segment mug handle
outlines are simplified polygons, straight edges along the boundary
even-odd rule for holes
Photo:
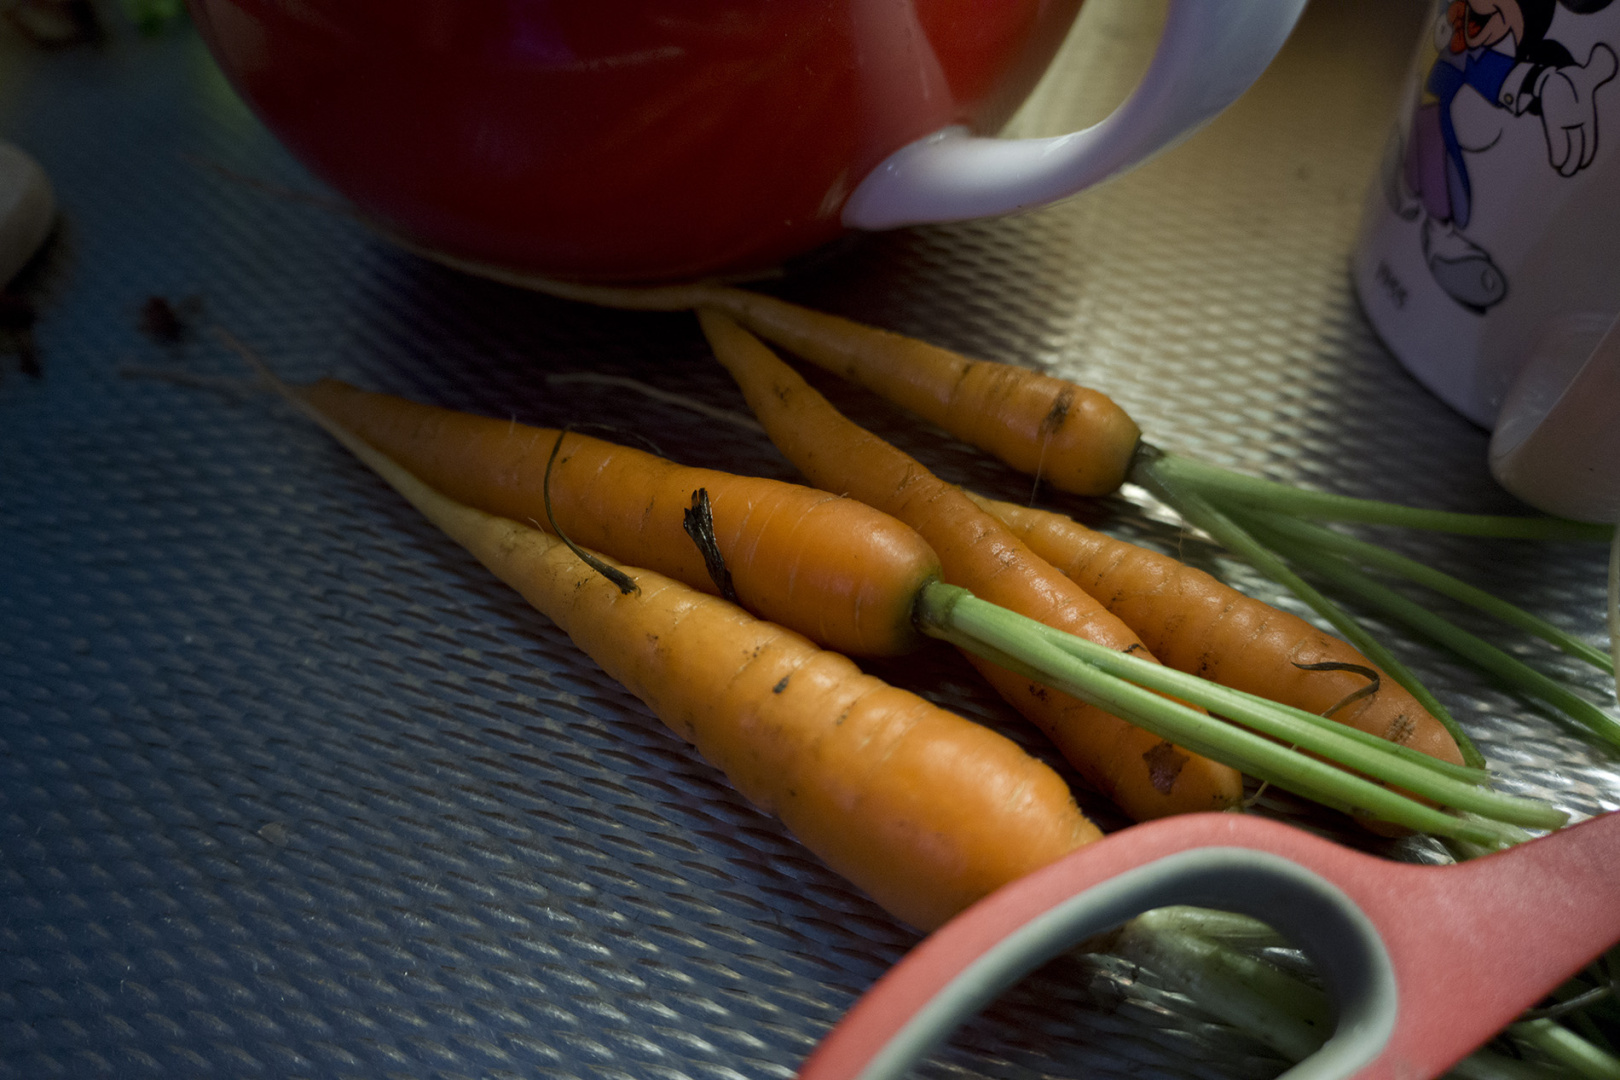
[[[1296,23],[1307,0],[1171,0],[1160,42],[1148,71],[1128,100],[1100,123],[1073,134],[1046,138],[1006,139],[972,136],[958,126],[934,133],[895,151],[862,180],[844,206],[843,224],[859,229],[881,229],[992,216],[1036,207],[1059,200],[1134,166],[1193,132],[1238,98],[1262,74]]]

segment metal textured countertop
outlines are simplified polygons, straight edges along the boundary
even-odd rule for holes
[[[293,379],[329,374],[440,404],[543,423],[607,420],[655,432],[666,453],[693,463],[792,476],[765,441],[669,402],[552,375],[614,374],[726,410],[743,406],[687,317],[595,311],[457,275],[391,248],[348,219],[234,98],[183,23],[149,39],[120,31],[100,45],[45,52],[0,37],[0,134],[33,152],[53,178],[63,212],[57,236],[16,287],[35,306],[37,375],[0,351],[0,1076],[785,1078],[860,992],[917,939],[810,857],[523,604],[328,440],[248,384],[243,364],[203,328],[223,325]],[[1107,390],[1159,444],[1256,473],[1342,492],[1463,510],[1516,511],[1484,470],[1486,436],[1425,393],[1374,340],[1349,291],[1346,259],[1392,114],[1420,5],[1319,0],[1262,84],[1207,130],[1129,176],[1057,207],[1016,218],[879,235],[820,256],[770,287],[801,300],[982,355],[1013,358]],[[921,1071],[930,1076],[1262,1077],[1280,1061],[1116,961],[1056,961],[999,1003]],[[1386,634],[1465,721],[1512,790],[1538,794],[1581,814],[1620,807],[1620,757],[1392,626]],[[1601,642],[1604,552],[1412,535],[1396,542]],[[1156,6],[1092,0],[1073,47],[1014,126],[1048,132],[1106,109],[1146,62]],[[1275,601],[1277,591],[1139,499],[1055,503],[1116,533],[1184,555]],[[836,400],[952,479],[1022,499],[1026,481],[847,390]],[[942,652],[873,669],[1040,747]],[[149,298],[164,297],[191,327],[177,342],[141,330]],[[1528,644],[1512,648],[1602,701],[1602,682]],[[1369,846],[1330,818],[1275,800],[1266,809]],[[1429,859],[1434,849],[1406,842],[1389,854]]]

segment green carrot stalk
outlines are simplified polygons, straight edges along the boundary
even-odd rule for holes
[[[1297,574],[1278,557],[1196,491],[1159,467],[1164,459],[1146,454],[1132,470],[1137,480],[1188,520],[1296,595],[1318,613],[1375,664],[1408,690],[1446,729],[1457,744],[1467,765],[1483,767],[1485,758],[1449,712],[1403,663],[1345,612]]]
[[[1110,954],[1143,966],[1205,1011],[1243,1031],[1292,1061],[1300,1061],[1318,1049],[1331,1030],[1331,1010],[1324,992],[1245,950],[1287,944],[1266,925],[1246,917],[1177,905],[1147,912],[1121,927],[1106,943]],[[1569,1080],[1620,1080],[1620,1062],[1600,1034],[1588,1039],[1550,1019],[1533,1019],[1511,1025],[1505,1034],[1548,1062],[1524,1061],[1482,1048],[1453,1067],[1448,1076],[1461,1080]]]
[[[1357,562],[1401,575],[1440,594],[1466,604],[1541,639],[1609,674],[1614,674],[1613,659],[1608,651],[1600,649],[1541,618],[1478,588],[1417,561],[1379,546],[1316,524],[1268,511],[1246,510],[1232,515],[1241,523],[1251,521],[1305,544],[1333,551]]]
[[[1620,722],[1560,683],[1539,672],[1504,651],[1467,632],[1351,566],[1340,557],[1276,534],[1268,534],[1268,539],[1293,560],[1333,581],[1337,586],[1357,594],[1519,690],[1539,698],[1579,722],[1612,745],[1620,746]]]
[[[1071,653],[1033,634],[1015,644],[1018,653],[1000,651],[994,643],[998,631],[991,623],[1016,616],[990,605],[974,604],[970,594],[931,590],[925,594],[919,620],[924,632],[967,647],[968,641],[979,655],[1028,677],[1039,680],[1132,721],[1189,750],[1227,762],[1260,779],[1345,812],[1362,811],[1413,829],[1493,847],[1514,842],[1521,834],[1511,826],[1481,819],[1461,818],[1430,807],[1247,730],[1209,719],[1205,714],[1079,662]],[[1078,670],[1072,679],[1062,673],[1072,665]]]
[[[1550,1066],[1521,1060],[1482,1050],[1476,1052],[1455,1065],[1447,1075],[1450,1080],[1568,1080],[1567,1076]]]
[[[1378,501],[1312,491],[1249,476],[1196,460],[1159,451],[1146,471],[1155,477],[1186,485],[1211,498],[1226,500],[1300,517],[1402,526],[1430,531],[1505,539],[1529,539],[1609,542],[1615,527],[1546,516],[1476,515],[1410,507]],[[1137,474],[1145,462],[1140,460],[1131,477],[1146,486],[1153,486]]]
[[[1620,1080],[1620,1060],[1551,1019],[1539,1019],[1514,1024],[1507,1030],[1513,1038],[1539,1051],[1556,1061],[1566,1077],[1579,1077],[1585,1080]]]
[[[1325,994],[1265,962],[1217,940],[1188,930],[1187,912],[1192,909],[1166,908],[1141,914],[1118,930],[1107,945],[1108,952],[1154,973],[1199,1006],[1290,1060],[1300,1061],[1317,1051],[1332,1031],[1332,1010]]]
[[[1228,688],[1205,679],[1106,648],[1054,630],[1031,628],[1030,633],[1044,634],[1054,645],[1109,673],[1147,687],[1191,701],[1280,740],[1294,743],[1313,753],[1329,756],[1347,766],[1369,770],[1379,768],[1374,759],[1387,758],[1398,760],[1418,771],[1439,775],[1472,787],[1490,784],[1489,769],[1450,763],[1319,715],[1243,691]],[[1342,743],[1361,748],[1369,757],[1335,756],[1335,746]],[[1392,772],[1378,779],[1401,782]]]
[[[984,654],[985,646],[1004,653],[996,662],[1019,665],[1032,676],[1080,697],[1108,695],[1108,702],[1097,703],[1158,734],[1302,794],[1345,801],[1363,798],[1362,781],[1340,787],[1335,779],[1353,779],[1289,750],[1288,744],[1448,806],[1500,822],[1535,828],[1558,828],[1568,816],[1544,804],[1497,794],[1479,787],[1480,770],[1454,767],[1318,716],[1245,693],[1065,634],[981,600],[961,588],[930,585],[919,606],[923,629]],[[1261,739],[1154,694],[1140,694],[1140,687],[1194,702],[1267,736]],[[1074,670],[1062,666],[1065,654],[1080,663]],[[1129,695],[1109,679],[1125,681],[1133,690]],[[1032,647],[1038,638],[1049,648]]]
[[[1147,912],[1121,927],[1107,942],[1108,953],[1146,969],[1202,1010],[1241,1031],[1291,1061],[1300,1062],[1318,1050],[1332,1031],[1332,1009],[1325,993],[1265,961],[1242,951],[1242,943],[1269,933],[1269,928],[1238,927],[1236,938],[1224,932],[1221,914],[1188,907],[1170,907]],[[1455,1065],[1448,1075],[1461,1080],[1553,1080],[1569,1074],[1481,1049]],[[1601,1063],[1604,1052],[1581,1039],[1539,1034],[1543,1051],[1560,1041],[1562,1053]]]

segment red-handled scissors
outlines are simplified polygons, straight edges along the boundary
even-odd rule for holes
[[[1444,1072],[1620,939],[1620,813],[1611,813],[1490,856],[1451,866],[1417,866],[1374,858],[1267,819],[1231,814],[1192,815],[1139,825],[1112,835],[994,893],[930,936],[876,983],[804,1063],[799,1080],[895,1080],[942,1042],[959,1023],[1044,961],[1149,909],[1181,904],[1245,913],[1265,921],[1313,959],[1332,993],[1338,1019],[1334,1034],[1319,1051],[1284,1074],[1290,1080],[1428,1080]]]

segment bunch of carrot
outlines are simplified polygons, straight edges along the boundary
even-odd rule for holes
[[[1165,651],[1173,665],[1313,713],[1327,713],[1364,731],[1451,762],[1480,763],[1477,753],[1452,725],[1452,739],[1439,729],[1447,718],[1406,691],[1399,667],[1379,650],[1378,663],[1312,628],[1165,558],[1122,545],[1055,516],[988,502],[981,511],[909,458],[890,463],[904,482],[895,490],[859,489],[884,451],[863,431],[828,472],[826,431],[804,438],[793,420],[776,424],[772,434],[781,445],[798,438],[802,449],[788,453],[822,487],[859,496],[921,526],[929,542],[947,556],[949,577],[1002,600],[1006,605],[1125,652]],[[962,429],[988,409],[998,418],[985,431],[1024,434],[1000,447],[1008,459],[1053,461],[1070,488],[1099,491],[1147,460],[1161,470],[1150,477],[1168,494],[1182,483],[1180,463],[1165,473],[1164,456],[1143,447],[1134,424],[1103,396],[1003,365],[972,362],[930,346],[739,290],[699,286],[627,295],[654,306],[705,305],[711,336],[733,344],[716,350],[724,355],[770,354],[717,308],[723,307],[822,362],[904,401],[936,421]],[[1115,694],[1097,694],[1094,674],[1069,684],[1047,666],[1037,682],[1019,662],[997,664],[981,641],[976,662],[1006,698],[1043,728],[1082,774],[1138,818],[1234,803],[1237,777],[1183,748],[1209,752],[1298,791],[1301,785],[1240,750],[1209,743],[1159,702],[1140,708]],[[429,471],[446,489],[498,513],[511,508],[470,487],[464,462]],[[888,620],[881,632],[897,642],[915,634],[906,624],[902,590],[885,601]],[[842,640],[819,628],[818,638],[835,647],[867,652],[872,645]],[[752,606],[768,615],[780,610],[756,587]],[[1177,499],[1196,514],[1204,497],[1202,487]],[[694,551],[666,537],[648,546],[661,552]],[[1358,805],[1350,800],[1307,787],[1308,793],[1329,803]],[[1046,563],[1058,561],[1083,588],[1073,588]],[[1109,712],[1125,714],[1151,734],[1120,723]],[[1105,597],[1112,612],[1103,612],[1084,589]],[[602,518],[587,514],[569,529],[586,528]],[[1078,455],[1094,475],[1063,464]],[[1197,687],[1182,695],[1212,702]],[[961,625],[931,631],[949,638]],[[1139,683],[1156,678],[1144,672],[1129,676]],[[1261,525],[1282,534],[1288,522]],[[1584,702],[1554,686],[1572,701],[1572,712]],[[1601,728],[1608,717],[1589,705]],[[1051,685],[1079,692],[1052,695]],[[1044,561],[1023,542],[1041,546]],[[760,563],[742,559],[745,572]]]
[[[1460,762],[1456,747],[1431,717],[1395,687],[1374,686],[1360,702],[1355,699],[1368,686],[1366,661],[1353,653],[1336,653],[1337,661],[1322,655],[1323,636],[1269,608],[1283,634],[1259,640],[1245,622],[1189,619],[1188,597],[1159,592],[1130,610],[1138,617],[1129,625],[1022,543],[1005,524],[914,460],[851,423],[751,335],[726,316],[706,308],[699,314],[712,346],[777,446],[817,486],[857,497],[911,524],[941,553],[946,578],[1006,607],[1119,652],[1151,655],[1141,638],[1148,635],[1179,656],[1193,648],[1203,658],[1201,676],[1213,669],[1248,673],[1226,683],[1249,681],[1243,689],[1283,701],[1277,687],[1301,675],[1309,693],[1321,687],[1342,701],[1347,721],[1375,735],[1419,749],[1439,759]],[[1051,695],[996,666],[980,663],[980,668],[1007,700],[1050,734],[1072,763],[1139,819],[1142,800],[1119,797],[1119,787],[1096,767],[1124,736],[1090,716],[1072,716],[1072,699]],[[1115,599],[1141,597],[1149,591],[1136,574],[1118,574],[1115,587],[1099,594]],[[1141,757],[1174,768],[1151,749]],[[1221,586],[1213,592],[1230,606]]]
[[[1254,478],[1158,449],[1143,441],[1137,425],[1104,394],[1013,365],[970,359],[945,349],[747,290],[705,283],[638,290],[525,281],[520,283],[565,297],[615,307],[660,310],[708,308],[726,313],[754,333],[817,366],[859,384],[1064,492],[1105,496],[1129,480],[1147,489],[1207,533],[1301,598],[1448,729],[1469,765],[1483,765],[1483,758],[1441,703],[1372,635],[1296,571],[1295,566],[1390,614],[1506,683],[1553,706],[1611,744],[1620,746],[1620,722],[1569,688],[1363,572],[1366,568],[1404,578],[1528,632],[1613,677],[1620,634],[1607,652],[1449,575],[1322,525],[1336,521],[1399,526],[1485,537],[1614,542],[1610,590],[1611,626],[1620,626],[1620,542],[1612,526],[1545,517],[1477,515],[1435,511],[1315,492]],[[1061,541],[1064,549],[1103,547],[1078,526],[1045,521],[1031,527],[1048,537],[1059,530],[1080,538]]]
[[[542,514],[599,547],[631,546],[645,562],[668,557],[673,571],[714,592],[724,588],[693,542],[681,543],[667,525],[697,479],[712,506],[712,535],[739,596],[769,596],[775,578],[797,583],[818,515],[852,512],[858,526],[832,526],[847,535],[876,536],[879,555],[842,583],[804,587],[818,596],[866,596],[828,614],[811,633],[843,637],[848,648],[878,653],[912,647],[917,630],[961,642],[1011,666],[1031,699],[1038,698],[1027,656],[1052,661],[1040,677],[1085,696],[1104,683],[1087,674],[1068,684],[1061,673],[1065,654],[1181,697],[1208,695],[1196,682],[1130,656],[1139,645],[1089,646],[1059,633],[999,655],[993,643],[1029,634],[1021,623],[1002,637],[1008,613],[931,580],[942,563],[927,544],[856,502],[797,489],[760,498],[744,479],[687,470],[671,484],[672,464],[576,436],[545,432],[454,414],[323,381],[293,395],[313,416],[452,536],[559,623],[605,668],[641,696],[665,722],[721,767],[751,801],[776,814],[827,862],[907,922],[930,927],[1002,883],[1096,837],[1055,775],[1002,738],[859,674],[848,662],[782,630],[646,571],[629,570],[629,596],[543,533],[511,519]],[[1148,787],[1171,794],[1188,761],[1175,762],[1169,782],[1152,774],[1176,748],[1155,738],[1141,758]],[[1558,824],[1544,809],[1484,797],[1482,811],[1539,828]],[[783,366],[760,347],[767,362],[753,376],[781,403]],[[1465,820],[1460,834],[1489,845],[1511,837]],[[1242,715],[1252,702],[1218,695],[1203,697],[1216,710]],[[603,497],[622,492],[637,515],[633,528]],[[919,471],[911,486],[926,504],[941,485]],[[708,329],[719,337],[742,331],[709,315]],[[1099,701],[1129,714],[1143,698]],[[803,596],[766,601],[791,614]],[[1008,550],[992,542],[990,561],[1006,567]],[[755,525],[773,520],[784,529],[781,541]],[[1156,697],[1146,711],[1186,708]],[[1341,709],[1379,697],[1351,692]],[[787,573],[756,575],[753,562]],[[556,460],[554,470],[536,468],[540,456]],[[1422,783],[1427,770],[1398,774]],[[1475,780],[1467,769],[1455,769],[1453,779]],[[1311,739],[1306,727],[1282,737]]]
[[[942,559],[919,533],[865,503],[794,485],[691,468],[592,438],[455,413],[325,380],[297,391],[300,401],[355,434],[433,487],[485,512],[538,523],[629,563],[655,570],[699,589],[729,594],[750,611],[783,623],[825,646],[861,655],[895,654],[918,647],[922,633],[962,644],[1053,739],[1082,773],[1136,818],[1232,806],[1242,794],[1238,767],[1323,802],[1431,832],[1494,846],[1518,834],[1491,823],[1555,828],[1562,815],[1481,789],[1483,778],[1309,715],[1230,692],[1105,648],[1099,649],[938,581]],[[1107,631],[1115,649],[1141,650],[1134,636],[1074,585],[1051,571],[1008,572],[1014,540],[998,546],[993,518],[987,543],[948,544],[947,571],[962,559],[981,565],[963,584],[1029,614],[1028,597],[1061,599],[1091,616],[1088,626],[1051,618],[1062,630]],[[1485,820],[1446,814],[1288,748],[1294,745]],[[1140,690],[1137,683],[1208,705],[1255,730],[1227,726],[1175,701]],[[709,517],[707,544],[688,537],[696,495]],[[1222,759],[1224,765],[1181,749],[1167,739]]]
[[[608,672],[642,697],[662,720],[724,770],[746,797],[781,819],[829,864],[903,920],[926,929],[995,888],[1097,837],[1056,775],[998,735],[861,674],[846,660],[727,604],[646,571],[616,570],[632,587],[628,594],[541,531],[450,499],[371,444],[390,443],[424,473],[522,516],[533,507],[536,449],[552,446],[546,468],[558,460],[556,500],[544,479],[539,493],[550,524],[560,515],[614,548],[646,538],[640,553],[654,558],[695,546],[673,542],[657,494],[701,478],[721,494],[717,545],[736,555],[739,535],[762,541],[727,512],[739,506],[816,527],[817,510],[835,506],[881,537],[875,548],[904,550],[901,594],[938,562],[899,525],[851,500],[829,500],[805,489],[687,469],[578,436],[566,458],[556,454],[564,435],[447,412],[326,381],[288,395],[420,510],[560,625]],[[1127,937],[1156,956],[1195,950],[1213,959],[1197,975],[1205,1000],[1286,1053],[1310,1049],[1265,986],[1292,998],[1309,992],[1273,979],[1254,986],[1252,966],[1197,936],[1203,924],[1160,917]],[[629,482],[623,501],[639,507],[638,529],[614,529],[623,508],[588,505],[621,488],[618,478]],[[893,627],[893,603],[879,606],[879,625]],[[878,648],[905,647],[906,642],[881,634]],[[968,596],[929,601],[925,585],[920,603],[963,603]],[[807,560],[789,557],[786,577]],[[1491,1060],[1482,1058],[1484,1075],[1497,1075]],[[688,555],[687,576],[703,581]],[[743,590],[757,591],[745,572]]]
[[[1235,798],[1232,774],[1182,749],[1242,756],[1184,705],[1137,692],[1136,685],[1200,702],[1287,742],[1367,763],[1367,772],[1414,788],[1442,776],[1461,788],[1482,780],[1477,752],[1434,700],[1398,663],[1277,557],[1317,570],[1553,702],[1615,742],[1620,726],[1575,695],[1358,573],[1350,561],[1393,571],[1496,614],[1611,672],[1618,661],[1461,583],[1315,524],[1335,520],[1388,522],[1486,535],[1600,539],[1613,531],[1565,522],[1439,514],[1295,491],[1163,453],[1144,443],[1134,422],[1103,395],[1006,365],[989,364],[742,290],[702,285],[640,291],[585,288],[515,279],[513,283],[620,307],[709,310],[703,319],[719,354],[767,414],[771,398],[799,393],[740,327],[866,386],[1063,490],[1102,495],[1133,479],[1303,597],[1367,655],[1163,557],[1129,548],[1063,518],[952,491],[911,460],[899,460],[900,482],[872,499],[913,515],[948,556],[931,566],[953,577],[965,565],[979,589],[1025,594],[1016,602],[1105,643],[1029,626],[1016,615],[931,579],[927,554],[909,540],[883,572],[848,575],[869,585],[902,568],[876,604],[832,605],[814,634],[857,652],[908,648],[919,632],[961,643],[1005,694],[1038,721],[1087,776],[1142,817]],[[992,735],[879,683],[802,639],[649,572],[579,560],[571,543],[449,497],[436,487],[500,505],[528,456],[508,459],[505,475],[468,477],[450,453],[429,485],[432,459],[404,468],[326,411],[351,391],[328,385],[296,396],[317,420],[444,529],[564,626],[582,647],[719,765],[753,801],[779,814],[812,849],[905,920],[928,927],[990,888],[1095,836],[1053,774]],[[748,559],[701,558],[713,589],[769,609],[771,585],[727,580]],[[1107,606],[1117,626],[1042,571],[1009,586],[999,574],[1034,561],[1051,564]],[[1384,740],[1449,761],[1400,771],[1368,744]],[[1485,799],[1483,812],[1537,827],[1558,824],[1544,809]],[[1315,724],[1316,712],[1347,722],[1369,738],[1359,759]],[[1500,843],[1512,834],[1438,814],[1432,822],[1475,843]],[[667,552],[699,586],[690,547],[652,529],[646,550]],[[969,535],[937,532],[927,518],[967,503],[984,513],[964,516]],[[1151,648],[1174,666],[1227,683],[1223,693],[1139,658]],[[1098,712],[1103,707],[1146,723],[1160,734],[1144,736]],[[1242,691],[1257,690],[1297,706],[1278,710],[1257,703]],[[792,441],[797,418],[772,426],[779,444]],[[747,529],[705,542],[735,551]],[[821,477],[840,493],[855,486],[838,478],[846,463]],[[385,428],[401,418],[395,401],[376,412]],[[535,522],[531,504],[517,499],[502,506]],[[396,445],[409,446],[420,433],[395,428]],[[1070,691],[1074,701],[1053,701],[1048,686]],[[1202,1000],[1217,1007],[1229,996],[1217,988]],[[587,511],[568,530],[590,531]],[[800,468],[815,476],[814,447]],[[1501,1074],[1492,1064],[1469,1075]]]

